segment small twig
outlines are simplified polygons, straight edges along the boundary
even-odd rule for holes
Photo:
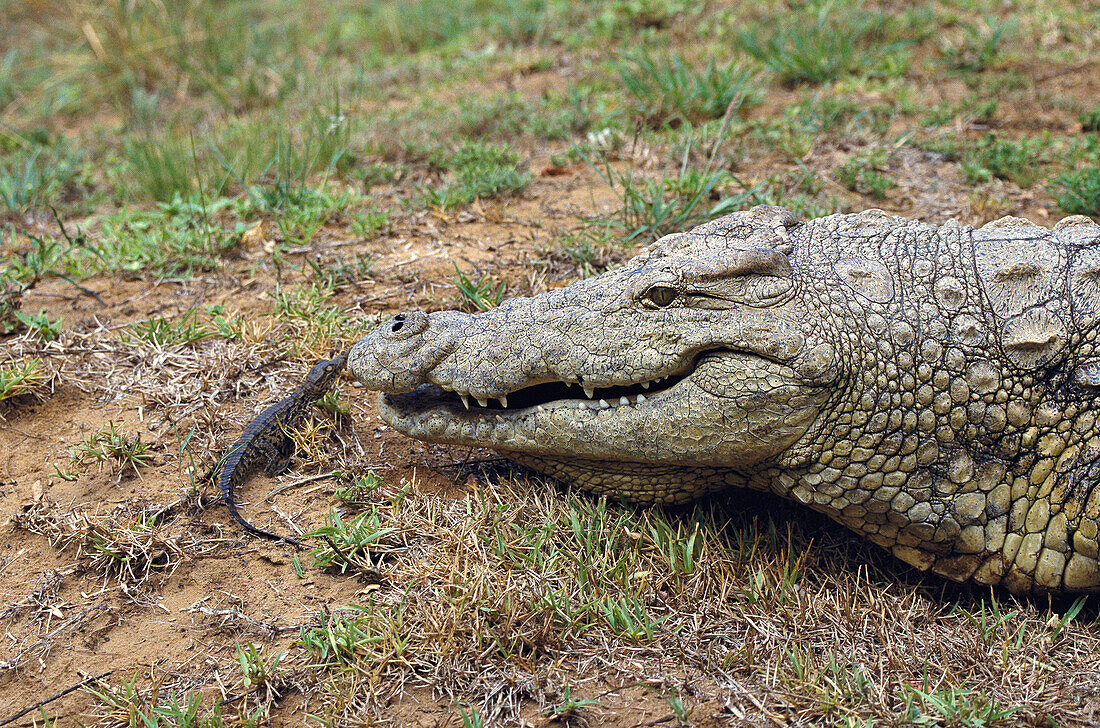
[[[221,626],[225,626],[229,621],[234,620],[246,624],[262,632],[272,635],[301,631],[299,626],[290,626],[284,627],[257,620],[235,609],[215,609],[206,605],[204,599],[182,610],[191,613],[198,613],[214,617],[220,617],[222,621]]]
[[[75,240],[70,236],[63,223],[56,209],[51,207],[51,211],[58,226],[62,234],[69,246],[69,251],[76,247],[81,247],[82,243]],[[93,297],[102,306],[107,306],[97,293],[77,283],[68,276],[57,271],[56,275],[60,278],[68,282],[86,295]],[[83,240],[83,236],[78,227],[77,237]]]
[[[87,678],[53,695],[26,708],[18,713],[0,721],[0,726],[6,725],[31,712],[78,689],[91,682],[97,681],[113,673],[115,670],[108,670],[97,675]]]
[[[270,502],[273,497],[287,490],[316,481],[333,477],[335,474],[333,471],[328,473],[322,473],[304,477],[289,483],[285,484],[274,489],[261,499],[264,502]]]
[[[329,536],[322,535],[321,539],[326,542],[341,559],[347,564],[354,567],[358,565],[349,558],[341,548],[337,546],[333,540]]]
[[[459,479],[463,473],[469,474],[468,467],[475,448],[472,447],[468,449],[462,462],[455,467],[455,474],[451,484],[456,487],[459,483]]]
[[[377,569],[366,567],[351,558],[328,536],[322,535],[319,537],[327,543],[340,558],[348,565],[359,571],[362,577],[372,580],[376,583],[383,583],[384,579],[384,575]]]
[[[433,252],[415,256],[409,260],[401,261],[391,264],[383,268],[377,269],[377,272],[385,272],[413,263],[417,262],[426,258],[441,256],[441,251],[431,251]]]
[[[1034,79],[1034,83],[1036,84],[1051,80],[1057,77],[1077,72],[1085,69],[1092,65],[1095,61],[1083,61],[1061,68],[1040,76]]]
[[[83,609],[77,614],[67,619],[51,632],[38,640],[35,644],[27,647],[22,650],[13,658],[6,661],[0,662],[0,671],[14,669],[21,666],[23,658],[33,649],[48,643],[51,639],[83,618],[91,612],[96,612],[107,609],[106,603],[101,603],[97,605]]]
[[[106,304],[100,296],[94,291],[77,283],[66,274],[59,273],[55,274],[60,278],[66,281],[86,295],[93,297],[101,306],[106,306]]]

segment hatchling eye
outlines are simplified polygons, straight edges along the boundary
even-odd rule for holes
[[[650,302],[659,307],[666,307],[672,303],[677,297],[677,291],[673,288],[666,286],[653,286],[646,292],[646,297]]]

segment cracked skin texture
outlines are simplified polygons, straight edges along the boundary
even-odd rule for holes
[[[730,486],[771,491],[819,510],[915,566],[960,581],[999,584],[1016,593],[1099,591],[1098,530],[1100,523],[1100,349],[1100,226],[1078,215],[1047,229],[1018,218],[1005,218],[976,229],[951,223],[938,227],[872,211],[800,221],[783,209],[760,206],[663,238],[617,270],[533,297],[513,299],[486,313],[401,313],[358,342],[348,358],[351,371],[380,396],[380,413],[396,430],[426,441],[488,447],[564,483],[642,503],[681,503]]]

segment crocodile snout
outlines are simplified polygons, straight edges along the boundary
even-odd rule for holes
[[[399,313],[380,325],[352,348],[348,360],[349,369],[369,388],[392,394],[409,392],[427,381],[429,373],[448,355],[453,347],[452,327],[447,324],[448,313],[431,315],[418,311]]]
[[[377,332],[380,338],[389,341],[402,341],[418,335],[428,329],[429,319],[428,314],[418,311],[399,313],[378,327]]]

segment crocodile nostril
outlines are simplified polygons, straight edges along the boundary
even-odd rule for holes
[[[429,323],[429,317],[420,311],[398,313],[389,320],[381,325],[378,330],[380,334],[384,339],[392,341],[402,341],[416,336],[425,330]]]

